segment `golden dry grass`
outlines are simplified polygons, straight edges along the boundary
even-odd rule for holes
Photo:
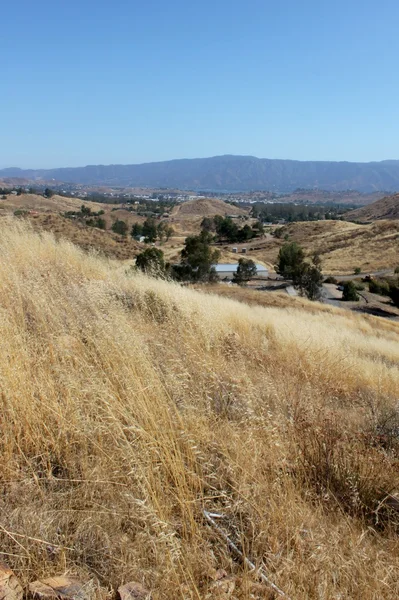
[[[292,224],[284,228],[291,240],[300,242],[310,255],[316,251],[320,254],[323,264],[323,270],[327,273],[338,273],[353,272],[354,267],[360,267],[363,272],[392,268],[397,265],[399,249],[399,221],[385,221],[381,220],[367,225],[360,225],[339,221],[324,221]]]
[[[363,272],[372,272],[396,267],[398,263],[399,245],[399,221],[395,220],[387,221],[379,221],[366,225],[362,225],[341,221],[327,221],[323,221],[294,223],[283,226],[283,237],[278,239],[259,240],[252,244],[257,249],[248,249],[248,256],[268,266],[276,264],[279,249],[285,242],[284,236],[288,236],[288,241],[295,241],[303,247],[310,258],[315,252],[321,255],[323,272],[331,274],[352,274],[355,267],[360,267]],[[238,257],[227,250],[224,258]]]
[[[57,214],[40,214],[27,217],[31,223],[32,227],[39,232],[46,231],[54,234],[57,239],[65,239],[87,251],[94,250],[110,258],[115,258],[119,260],[132,261],[137,254],[144,249],[144,245],[139,243],[132,239],[130,235],[122,236],[116,234],[109,230],[102,230],[84,225],[78,221],[69,219]]]
[[[382,500],[399,488],[397,465],[399,455],[395,433],[399,376],[399,325],[329,309],[321,311],[303,300],[288,307],[253,306],[130,273],[47,233],[34,234],[26,223],[2,220],[0,227],[0,374],[1,378],[0,495],[0,558],[7,560],[23,581],[67,571],[94,580],[97,598],[108,598],[113,588],[132,579],[145,583],[153,592],[153,599],[206,598],[211,574],[220,567],[237,576],[236,599],[271,598],[267,589],[255,587],[255,577],[236,561],[201,516],[203,508],[225,514],[222,526],[258,566],[263,565],[271,579],[294,599],[321,598],[395,599],[399,593],[398,513]]]
[[[0,209],[7,210],[25,209],[26,210],[58,212],[77,211],[84,204],[93,211],[98,211],[102,209],[111,208],[113,205],[104,205],[100,203],[86,201],[76,198],[53,195],[50,199],[38,194],[25,194],[17,195],[9,194],[5,200],[0,200]]]

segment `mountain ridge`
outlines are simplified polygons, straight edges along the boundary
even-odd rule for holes
[[[80,184],[140,187],[159,187],[214,191],[231,191],[272,190],[278,192],[288,192],[299,188],[312,189],[317,188],[333,191],[353,189],[363,192],[380,191],[394,192],[399,190],[399,160],[385,160],[380,162],[316,161],[301,161],[289,159],[272,159],[235,155],[223,155],[207,158],[181,159],[135,164],[87,165],[83,167],[64,167],[52,169],[23,169],[12,167],[0,170],[0,178],[13,177],[22,177],[30,179]]]

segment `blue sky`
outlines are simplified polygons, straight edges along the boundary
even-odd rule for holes
[[[274,0],[200,0],[124,0],[3,0],[0,9],[2,28],[0,39],[0,167],[14,166],[39,168],[93,164],[130,163],[225,154],[249,154],[260,157],[308,160],[342,160],[365,161],[399,158],[399,37],[397,33],[399,6],[398,0]]]

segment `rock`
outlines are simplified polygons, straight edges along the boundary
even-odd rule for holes
[[[118,592],[121,600],[145,600],[150,599],[150,591],[145,588],[140,583],[134,582],[130,582],[123,585],[118,588]]]
[[[69,600],[87,600],[88,598],[87,589],[83,583],[77,579],[65,576],[57,576],[35,581],[29,584],[29,589],[30,593],[34,598],[42,600],[58,599]]]
[[[12,570],[6,565],[0,562],[0,600],[22,600],[23,596],[23,589],[19,581]]]
[[[230,599],[233,600],[233,593],[236,587],[235,578],[230,576],[227,576],[226,572],[220,569],[215,573],[219,578],[210,585],[209,586],[207,591],[206,600],[226,600]]]

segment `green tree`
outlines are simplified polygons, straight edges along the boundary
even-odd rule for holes
[[[145,236],[145,240],[147,243],[151,243],[156,241],[157,237],[157,227],[154,219],[150,218],[147,218],[145,222],[144,220],[142,231],[142,235]]]
[[[258,221],[253,224],[252,228],[257,234],[262,235],[264,234],[264,227],[261,221]]]
[[[173,229],[167,222],[163,221],[161,222],[160,222],[157,228],[157,234],[161,242],[161,243],[165,240],[167,241],[175,231]]]
[[[138,223],[134,223],[131,230],[131,236],[133,237],[137,237],[143,235],[143,227],[142,225]]]
[[[237,240],[237,234],[239,229],[236,223],[229,217],[222,218],[218,215],[214,217],[215,226],[218,236],[223,239],[227,239],[228,241],[233,242]]]
[[[295,242],[288,243],[285,243],[280,249],[278,256],[278,261],[275,267],[277,273],[287,279],[293,279],[294,286],[300,279],[302,275],[304,267],[304,262],[305,254],[303,249]]]
[[[311,300],[319,300],[321,297],[323,278],[321,268],[321,260],[319,255],[315,254],[312,259],[312,265],[305,261],[305,254],[302,248],[295,242],[291,242],[283,245],[279,252],[277,265],[275,266],[276,272],[287,279],[291,279],[295,288],[299,290],[301,295],[306,297]]]
[[[304,267],[298,286],[302,295],[304,295],[310,300],[314,301],[320,299],[322,290],[323,276],[321,270],[315,264],[311,265],[307,263],[304,263]]]
[[[361,273],[361,268],[359,267],[355,267],[354,270],[354,274],[357,275]]]
[[[173,235],[175,233],[173,227],[169,225],[168,224],[165,228],[164,232],[165,232],[166,241],[168,241]]]
[[[231,239],[232,243],[234,241],[243,242],[247,241],[251,239],[256,236],[256,234],[251,227],[247,224],[246,223],[243,227],[234,232],[234,239]]]
[[[215,223],[214,219],[208,217],[204,217],[201,223],[201,229],[209,232],[215,230]]]
[[[105,230],[106,228],[106,221],[102,217],[98,217],[95,221],[95,227],[100,228],[98,229]]]
[[[164,255],[163,251],[158,248],[152,247],[148,248],[141,253],[137,255],[136,260],[136,267],[145,273],[158,276],[164,273],[165,269]]]
[[[349,281],[344,283],[343,287],[343,291],[342,298],[345,301],[357,301],[359,300],[359,296],[357,292],[356,287],[353,281]]]
[[[181,264],[176,268],[174,268],[175,275],[180,279],[190,279],[198,281],[208,281],[215,278],[215,272],[213,265],[217,263],[220,255],[220,251],[213,249],[210,245],[213,239],[212,235],[209,232],[203,231],[197,236],[190,236],[186,238],[184,247],[181,253]]]
[[[45,197],[50,198],[54,195],[54,191],[49,188],[45,188],[44,195]]]
[[[89,207],[87,207],[83,204],[82,203],[81,210],[81,214],[83,215],[90,216],[91,214],[91,208]]]
[[[256,276],[257,270],[256,265],[253,260],[249,259],[241,258],[240,257],[238,265],[237,270],[233,277],[233,282],[239,285],[246,285],[249,280]]]
[[[128,227],[125,221],[117,219],[113,224],[111,228],[113,232],[123,236],[125,236],[128,230]]]

